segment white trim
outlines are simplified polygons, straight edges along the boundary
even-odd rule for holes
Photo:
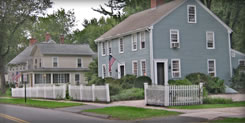
[[[231,47],[231,42],[230,37],[231,33],[229,33],[229,30],[227,34],[228,34],[228,39],[229,51],[229,55],[230,69],[230,77],[234,76],[233,75],[233,69],[232,64],[231,51],[232,50]]]
[[[108,51],[109,53],[107,54],[112,55],[112,40],[109,41],[109,46]],[[109,48],[110,50],[111,48],[111,54],[110,52]]]
[[[109,68],[109,64],[107,64],[107,67],[108,75],[106,76],[111,77],[113,76],[111,75],[110,76]],[[111,73],[112,75],[112,67],[111,69]]]
[[[106,41],[107,48],[106,51],[106,55],[110,56],[109,55],[109,41]]]
[[[124,53],[124,42],[124,41],[122,37],[118,39],[118,45],[119,53]],[[120,39],[122,39],[122,48],[123,50],[121,51],[120,43]]]
[[[156,83],[155,82],[154,78],[155,80],[154,75],[154,65],[153,61],[154,63],[153,58],[153,26],[152,26],[148,29],[150,29],[149,36],[150,34],[149,39],[150,53],[150,65],[151,77],[152,83]]]
[[[140,49],[146,49],[144,48],[146,48],[146,38],[145,34],[146,36],[145,31],[143,31],[139,33],[140,37],[139,35],[140,45]],[[144,40],[145,44],[145,47],[143,48],[142,47],[142,37],[141,33],[143,33]]]
[[[56,55],[55,57],[52,57],[52,68],[58,68],[59,66],[59,59]],[[57,67],[54,67],[54,58],[57,58]]]
[[[204,7],[204,11],[205,10],[212,16],[221,24],[227,29],[229,33],[233,32],[232,29],[228,26],[220,19],[213,13],[204,5],[199,1],[201,0],[196,0],[196,1],[203,9]]]
[[[102,56],[106,56],[106,48],[105,44],[106,46],[105,42],[101,42],[100,45],[101,43],[101,54]],[[104,49],[103,47],[104,45]],[[104,51],[105,49],[105,53]]]
[[[135,34],[131,34],[131,47],[132,51],[137,51],[137,44],[138,40],[137,42],[138,38],[137,40],[138,37],[136,32]],[[136,44],[136,49],[134,49],[134,40]],[[136,39],[136,40],[135,41],[135,39]]]
[[[240,62],[242,61],[245,62],[245,59],[238,59],[238,66],[240,66]]]
[[[197,12],[196,5],[187,5],[187,22],[191,24],[197,23]],[[189,9],[190,7],[194,7],[195,15],[195,22],[190,22],[189,19]]]
[[[164,63],[164,79],[165,77],[164,85],[168,85],[168,59],[154,59],[154,66],[155,72],[155,76],[154,81],[155,79],[154,83],[157,85],[158,84],[157,77],[158,77],[157,74],[157,63]]]
[[[207,68],[208,74],[210,74],[209,67],[209,61],[214,61],[214,75],[215,73],[214,77],[218,76],[217,75],[216,68],[216,60],[214,59],[208,59],[207,62]]]
[[[78,68],[83,68],[84,66],[83,65],[83,61],[82,57],[77,57],[76,62],[77,69]],[[78,67],[78,59],[81,59],[81,67]]]
[[[122,78],[121,77],[121,73],[120,66],[124,66],[124,75],[125,77],[126,73],[125,63],[118,63],[118,79]]]
[[[240,55],[245,56],[245,54],[236,50],[232,49],[230,50],[234,52],[235,52],[235,53]]]
[[[206,49],[215,49],[215,33],[212,31],[206,31]],[[213,40],[213,47],[208,47],[208,33],[212,33],[213,37],[212,36]]]
[[[147,76],[147,66],[146,59],[141,59],[140,62],[140,75],[143,76]],[[145,69],[146,75],[143,75],[142,62],[145,62]]]
[[[171,59],[171,72],[172,78],[181,78],[181,60],[179,59]],[[179,72],[178,70],[179,73],[179,77],[174,77],[173,72],[174,74],[173,69],[173,61],[178,61],[179,63]]]
[[[137,68],[135,69],[137,69],[136,76],[138,76],[138,70],[139,66],[138,68],[138,61],[136,60],[132,60],[132,75],[136,75],[134,73],[134,63],[136,63],[137,64]]]
[[[178,42],[178,48],[180,48],[180,43],[179,30],[177,29],[170,29],[170,48],[174,48],[172,46],[172,44],[176,43],[177,44]],[[177,42],[172,42],[172,38],[171,34],[172,36],[172,31],[176,31],[177,33]]]
[[[102,64],[102,78],[103,80],[106,76],[106,64]],[[104,66],[105,68],[105,73],[104,70]]]

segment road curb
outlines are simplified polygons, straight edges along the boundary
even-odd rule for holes
[[[106,119],[109,119],[110,117],[110,115],[99,114],[87,112],[81,112],[82,116],[83,115],[94,117]]]

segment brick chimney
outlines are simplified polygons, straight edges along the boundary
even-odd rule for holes
[[[151,8],[154,8],[165,3],[165,0],[151,0]]]
[[[51,38],[50,34],[47,32],[45,36],[45,41],[48,42]]]
[[[60,36],[60,44],[64,44],[64,35],[62,33]]]
[[[30,38],[29,41],[29,46],[30,46],[34,45],[37,41],[35,38]]]

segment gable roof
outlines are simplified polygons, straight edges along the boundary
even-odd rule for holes
[[[158,22],[158,21],[162,19],[173,11],[187,1],[188,0],[173,0],[173,1],[166,3],[155,8],[151,8],[134,14],[130,16],[120,23],[105,33],[95,40],[95,42],[104,41],[104,40],[108,40],[129,34],[139,31],[145,30],[146,29]],[[196,0],[198,4],[202,7],[212,16],[220,23],[230,32],[232,32],[232,31],[229,26],[228,26],[220,19],[214,14],[198,0]]]
[[[36,45],[40,50],[40,52],[44,55],[77,55],[81,56],[83,55],[87,55],[91,56],[95,54],[89,46],[90,45],[84,44],[79,44],[81,45],[75,44],[64,44],[48,43],[40,43]]]
[[[32,50],[34,46],[29,46],[26,48],[19,54],[13,59],[8,63],[9,65],[14,64],[25,64],[28,59],[30,59],[30,55]]]

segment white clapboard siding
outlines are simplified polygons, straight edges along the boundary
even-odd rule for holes
[[[168,106],[183,105],[187,105],[202,104],[202,93],[203,95],[202,83],[199,85],[171,85],[167,86],[157,85],[149,85],[146,83],[144,84],[145,88],[145,104],[154,105]]]
[[[95,102],[93,101],[104,102],[110,102],[109,85],[110,84],[105,84],[107,85],[99,86],[94,86],[96,85],[88,86],[82,86],[84,85],[77,86],[73,85],[69,85],[69,96],[70,96],[72,100],[88,101],[92,101]]]
[[[37,87],[39,86],[35,87],[27,87],[26,90],[26,97],[31,98],[38,98],[55,99],[65,99],[66,87],[66,85],[61,86],[57,86],[53,85],[54,86],[49,86],[45,87],[47,86]],[[24,91],[25,93],[25,88],[12,88],[12,97],[17,97],[24,98],[25,94]]]

